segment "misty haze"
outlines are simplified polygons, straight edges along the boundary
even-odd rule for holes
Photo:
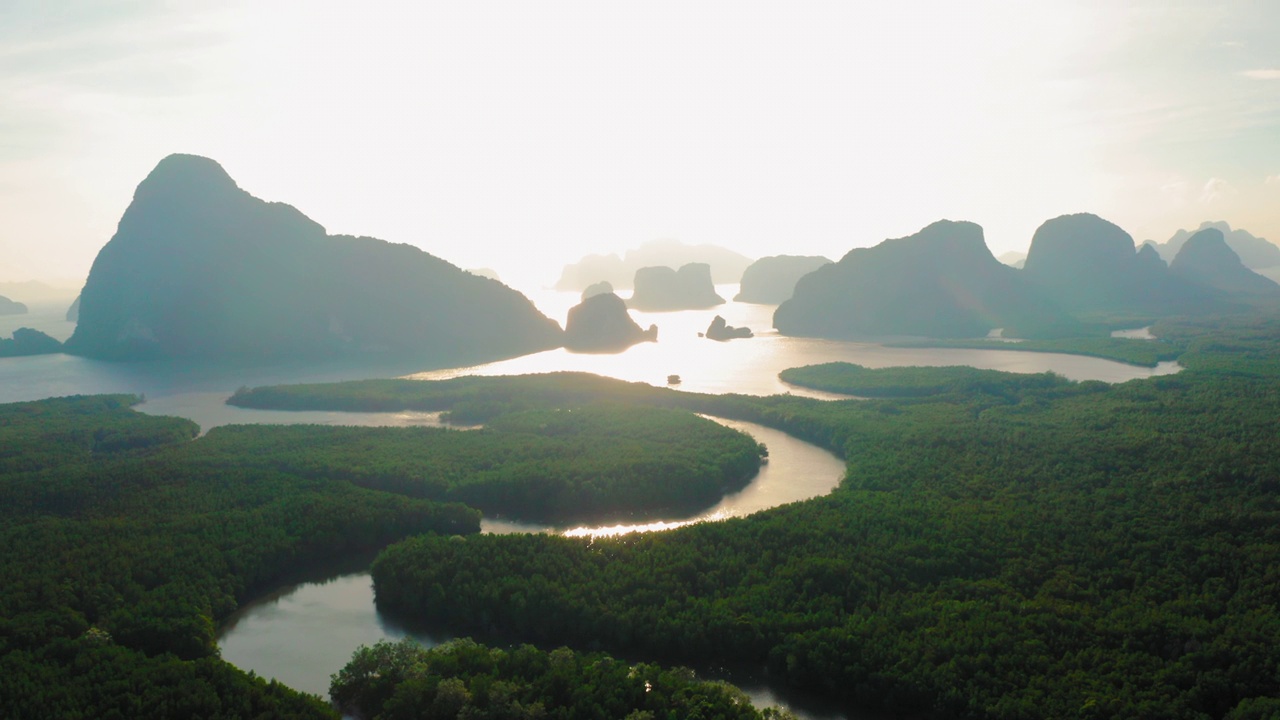
[[[7,140],[0,157],[0,718],[806,718],[1165,718],[1245,720],[1280,717],[1280,442],[1280,56],[1280,5],[1253,0],[1185,4],[1009,3],[583,3],[112,3],[74,6],[17,0],[0,9],[0,116]]]

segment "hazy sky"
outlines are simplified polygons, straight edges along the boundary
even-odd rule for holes
[[[1218,218],[1280,242],[1280,3],[1274,0],[1152,1],[780,2],[665,0],[339,2],[256,0],[6,0],[0,7],[0,280],[84,276],[145,174],[169,152],[189,152],[214,157],[249,193],[294,205],[333,231],[411,243],[465,267],[490,266],[517,283],[551,284],[562,264],[589,252],[619,251],[656,237],[723,244],[752,256],[786,253],[840,255],[946,218],[978,222],[994,252],[1024,250],[1039,223],[1062,213],[1090,211],[1115,221],[1141,241]]]

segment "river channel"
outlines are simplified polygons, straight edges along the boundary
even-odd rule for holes
[[[280,681],[295,688],[327,697],[330,675],[343,667],[357,646],[409,636],[430,647],[449,637],[416,633],[376,611],[371,580],[366,569],[345,568],[290,586],[244,606],[224,624],[218,641],[223,658],[237,666]],[[845,463],[827,451],[773,429],[752,423],[712,418],[751,435],[769,448],[769,461],[747,487],[692,518],[677,518],[636,526],[562,528],[489,520],[482,522],[483,532],[561,532],[572,535],[597,535],[668,529],[695,522],[715,521],[748,515],[757,511],[826,494],[833,490],[844,475]],[[785,697],[757,677],[716,673],[742,687],[758,706],[787,706],[802,717],[817,720],[842,717]]]
[[[764,395],[788,393],[828,399],[834,396],[784,384],[777,376],[785,368],[842,360],[870,367],[959,365],[1024,373],[1055,372],[1069,379],[1120,382],[1180,371],[1176,362],[1145,368],[1092,357],[995,349],[892,348],[879,343],[784,337],[770,329],[773,306],[731,302],[711,310],[631,314],[643,326],[658,325],[658,343],[643,343],[619,354],[574,354],[560,349],[466,368],[437,369],[375,359],[257,364],[176,362],[111,363],[64,355],[0,359],[0,403],[74,394],[127,393],[145,395],[142,412],[190,418],[205,430],[230,423],[306,423],[383,426],[439,425],[438,413],[388,413],[294,412],[249,410],[225,405],[226,398],[242,385],[335,381],[398,376],[438,380],[467,374],[500,375],[573,370],[664,386],[669,375],[680,375],[682,391]],[[247,604],[223,627],[220,641],[223,657],[241,667],[326,697],[330,674],[341,668],[357,645],[406,636],[409,631],[376,613],[366,559],[354,566],[340,566]],[[746,423],[720,421],[748,432],[770,448],[770,461],[748,487],[694,518],[674,518],[639,529],[649,530],[746,515],[767,508],[828,493],[841,479],[845,465],[829,453],[772,429]],[[575,534],[605,534],[638,528],[549,528],[486,518],[483,532],[565,532]],[[755,338],[716,343],[698,336],[718,313],[731,325],[755,329]],[[545,293],[534,298],[541,310],[562,323],[577,294]],[[725,677],[749,692],[759,705],[782,704],[780,695],[752,677]],[[74,327],[61,318],[60,311],[20,319],[63,340]],[[843,716],[787,702],[801,717],[822,720]],[[717,288],[723,296],[732,297],[736,287]],[[414,635],[425,644],[441,639]],[[1151,337],[1137,330],[1130,337]]]

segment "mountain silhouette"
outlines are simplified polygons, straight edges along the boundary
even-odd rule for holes
[[[219,164],[205,157],[173,154],[161,161],[138,187],[116,233],[98,254],[82,292],[77,328],[66,344],[68,351],[92,357],[129,359],[145,357],[268,356],[363,353],[403,353],[440,359],[502,357],[559,346],[563,335],[558,325],[538,312],[526,297],[496,281],[468,273],[417,248],[366,237],[333,235],[290,205],[263,201],[240,189]]]
[[[828,258],[817,256],[801,256],[779,255],[759,259],[746,268],[741,278],[740,290],[734,301],[767,304],[778,304],[790,298],[799,279],[818,268],[832,263]]]
[[[580,303],[569,310],[565,330],[565,345],[568,350],[579,352],[619,352],[639,342],[657,340],[657,327],[652,325],[648,331],[643,330],[630,316],[624,301],[613,292],[604,292],[586,297]]]
[[[642,244],[639,248],[629,250],[621,257],[616,254],[586,256],[579,261],[565,266],[554,289],[565,291],[580,291],[603,280],[620,289],[632,288],[634,275],[640,268],[658,266],[679,267],[689,263],[704,263],[710,266],[713,283],[737,283],[752,259],[733,251],[710,244],[689,245],[673,240],[656,240]]]
[[[11,315],[26,314],[28,310],[27,306],[23,303],[15,301],[0,295],[0,315]]]
[[[633,296],[626,301],[629,308],[647,311],[667,311],[709,308],[726,302],[715,291],[709,266],[705,263],[688,263],[678,269],[662,266],[640,268],[635,274]]]
[[[1280,266],[1280,247],[1262,238],[1256,237],[1244,229],[1232,229],[1228,223],[1223,221],[1204,221],[1197,230],[1190,231],[1183,229],[1178,230],[1169,240],[1162,244],[1151,243],[1166,261],[1171,263],[1186,242],[1194,235],[1203,230],[1213,228],[1221,232],[1227,245],[1234,251],[1245,266],[1251,269],[1270,268]]]
[[[890,335],[913,335],[935,337],[983,337],[992,329],[1004,327],[1009,334],[1052,335],[1075,331],[1075,324],[1024,282],[1016,270],[997,261],[986,246],[981,227],[973,223],[942,220],[932,224],[912,236],[886,240],[874,247],[852,249],[839,262],[819,268],[798,280],[793,297],[780,305],[774,315],[774,325],[782,334],[836,338],[853,338]]]
[[[1236,296],[1276,298],[1280,295],[1280,285],[1273,281],[1254,272],[1244,265],[1237,253],[1229,247],[1221,230],[1215,227],[1207,227],[1194,234],[1183,244],[1169,267],[1171,272],[1186,279],[1221,291]]]
[[[1023,269],[1024,277],[1066,311],[1087,314],[1137,313],[1155,315],[1205,311],[1219,307],[1221,296],[1170,272],[1155,250],[1149,246],[1137,249],[1131,236],[1118,226],[1095,215],[1082,213],[1057,217],[1042,224],[1034,234]]]

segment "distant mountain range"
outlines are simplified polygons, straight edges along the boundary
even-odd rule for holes
[[[1246,268],[1216,227],[1206,229],[1187,239],[1169,267],[1152,246],[1135,247],[1132,237],[1116,225],[1094,215],[1077,213],[1048,220],[1035,233],[1022,270],[997,262],[985,244],[981,228],[972,223],[940,221],[909,237],[887,240],[874,247],[851,250],[841,261],[807,274],[797,282],[793,298],[778,306],[773,324],[783,334],[837,338],[907,335],[938,337],[977,337],[1001,327],[1010,336],[1049,337],[1101,332],[1110,319],[1231,311],[1280,298],[1274,282]]]
[[[645,267],[663,266],[677,268],[690,263],[704,263],[710,266],[713,284],[737,283],[752,260],[736,252],[712,244],[688,245],[677,241],[659,240],[644,243],[637,249],[628,250],[622,258],[615,254],[586,256],[579,261],[565,266],[554,289],[565,291],[580,291],[595,283],[606,281],[619,290],[632,288],[636,271]]]
[[[779,306],[774,315],[774,325],[782,334],[839,338],[903,335],[942,337],[985,336],[992,328],[1016,328],[1028,334],[1069,332],[1075,322],[1025,282],[1020,272],[997,261],[986,246],[982,229],[974,223],[943,221],[933,223],[912,236],[887,240],[874,247],[853,249],[837,263],[824,266],[798,280],[793,297]]]
[[[27,306],[23,303],[15,301],[7,297],[0,296],[0,315],[11,315],[26,314],[28,310]]]
[[[633,295],[625,302],[629,308],[646,311],[668,311],[711,308],[726,301],[715,292],[710,267],[705,263],[687,263],[676,269],[664,266],[657,266],[640,268],[635,273]]]
[[[1239,256],[1228,244],[1220,228],[1210,226],[1202,229],[1187,239],[1168,268],[1171,273],[1192,282],[1238,298],[1274,298],[1280,295],[1280,284],[1247,268]]]
[[[1162,244],[1151,241],[1144,243],[1152,245],[1166,262],[1171,263],[1186,242],[1195,234],[1206,229],[1215,229],[1221,232],[1227,245],[1235,252],[1246,267],[1254,270],[1280,267],[1280,247],[1265,239],[1256,237],[1244,229],[1232,229],[1229,224],[1223,221],[1206,221],[1196,230],[1179,230],[1169,240]]]
[[[80,285],[70,281],[63,280],[55,284],[37,281],[0,282],[0,295],[28,305],[62,304],[70,301],[76,294]]]
[[[138,188],[113,237],[100,251],[78,301],[79,322],[65,350],[90,357],[125,359],[160,357],[266,357],[365,354],[410,355],[442,363],[476,362],[563,346],[566,334],[523,295],[495,280],[468,272],[415,247],[364,237],[333,235],[290,205],[263,201],[242,190],[215,161],[193,155],[173,155],[162,160]],[[624,256],[591,256],[566,268],[560,286],[636,286],[627,306],[649,310],[705,308],[721,303],[712,283],[742,281],[741,301],[780,302],[773,324],[783,334],[841,338],[906,335],[971,338],[1001,327],[1011,336],[1040,337],[1097,333],[1108,319],[1226,311],[1280,300],[1280,286],[1248,269],[1241,246],[1257,264],[1280,249],[1223,223],[1206,223],[1197,233],[1135,248],[1131,235],[1095,215],[1077,214],[1047,220],[1035,233],[1022,270],[1001,263],[989,252],[979,225],[941,220],[913,235],[850,251],[837,264],[820,257],[775,256],[753,265],[747,257],[714,246],[650,243]],[[570,344],[581,349],[611,349],[653,336],[635,326],[615,297],[580,307]],[[1178,248],[1169,265],[1158,254]]]
[[[1168,272],[1166,264],[1150,246],[1136,248],[1132,237],[1118,226],[1095,215],[1084,213],[1058,217],[1044,222],[1034,234],[1022,272],[1027,280],[1065,310],[1075,313],[1177,314],[1212,309],[1219,299],[1215,293]]]
[[[739,293],[733,300],[740,302],[767,304],[779,304],[790,298],[799,279],[818,268],[833,263],[829,258],[818,256],[802,256],[778,255],[759,259],[746,268],[742,275]]]
[[[326,234],[325,229],[288,204],[265,202],[242,190],[215,161],[193,155],[173,155],[164,159],[138,187],[114,237],[100,250],[81,294],[77,329],[66,345],[69,352],[103,358],[310,355],[364,353],[404,353],[448,360],[497,358],[561,346],[563,332],[523,295],[494,280],[472,274],[414,247],[371,238]]]

